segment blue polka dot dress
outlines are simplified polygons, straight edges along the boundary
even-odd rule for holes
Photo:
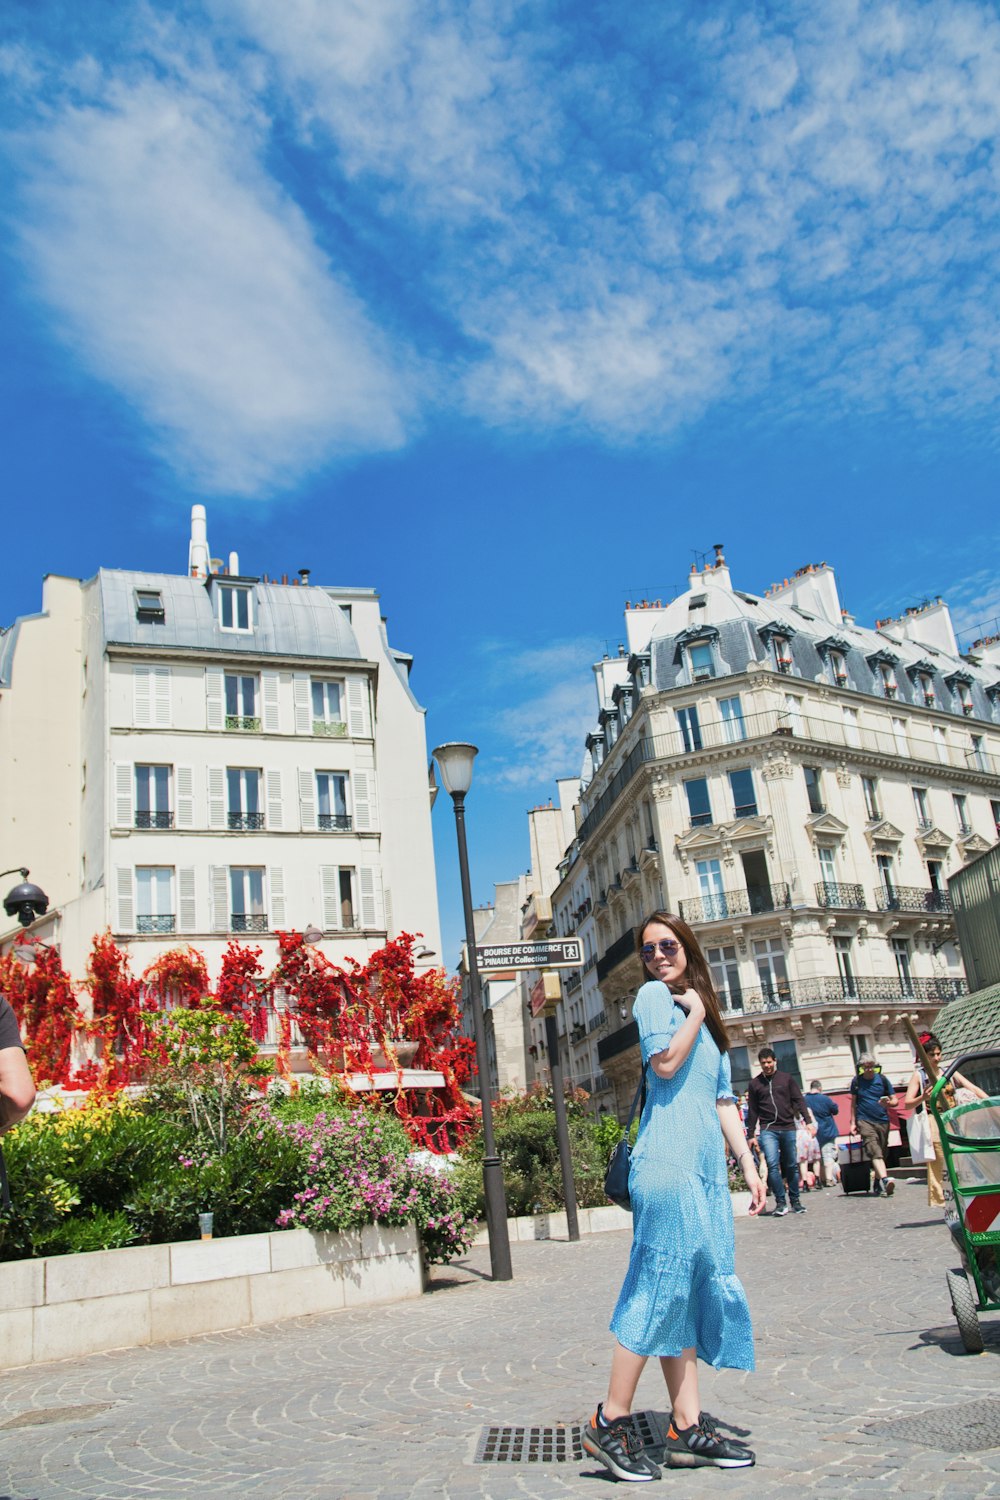
[[[704,1023],[692,1049],[673,1079],[662,1079],[647,1068],[647,1098],[631,1163],[629,1183],[634,1215],[634,1237],[628,1269],[610,1327],[621,1344],[635,1353],[652,1356],[674,1355],[694,1346],[699,1357],[714,1368],[754,1369],[753,1337],[746,1297],[734,1267],[734,1228],[727,1178],[724,1141],[715,1104],[719,1099],[733,1100],[729,1057],[721,1053]],[[686,1015],[662,981],[649,981],[640,988],[633,1013],[639,1029],[643,1061],[666,1049]]]

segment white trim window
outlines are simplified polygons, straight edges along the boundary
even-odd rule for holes
[[[917,685],[924,707],[934,707],[936,703],[936,697],[933,682],[933,678],[930,674],[920,671],[917,675]]]
[[[774,635],[771,638],[771,648],[776,669],[783,674],[790,674],[793,669],[793,661],[789,637]]]
[[[741,703],[739,695],[719,700],[719,707],[722,723],[724,740],[728,743],[740,742],[746,738],[746,732]]]
[[[914,807],[917,818],[918,828],[925,831],[931,828],[932,824],[927,788],[919,786],[912,786],[912,792]]]
[[[224,679],[225,711],[225,729],[233,730],[261,731],[261,722],[258,711],[259,697],[258,677],[254,674],[244,674],[226,673]]]
[[[230,931],[247,933],[263,933],[269,930],[265,906],[265,892],[264,869],[260,867],[229,867],[230,896]]]
[[[255,831],[265,828],[265,819],[261,804],[262,772],[256,768],[226,767],[227,795],[227,825],[231,831]]]
[[[135,871],[136,891],[136,929],[139,934],[172,934],[176,927],[173,893],[174,871],[172,867],[148,867],[138,866]]]
[[[781,940],[772,938],[753,941],[753,953],[759,981],[765,1000],[768,1004],[777,1005],[783,1000],[787,1000],[790,994],[785,953]]]
[[[171,829],[174,822],[171,806],[171,765],[136,764],[134,768],[135,793],[134,826],[138,829]]]
[[[743,1001],[738,960],[735,946],[723,946],[714,948],[706,948],[705,953],[722,1011],[743,1012]]]
[[[349,797],[349,775],[345,772],[316,771],[316,791],[317,825],[320,831],[350,832],[352,828]]]
[[[676,710],[676,715],[681,734],[684,751],[688,753],[700,751],[703,745],[698,712],[697,707],[693,705]]]
[[[344,710],[345,685],[342,680],[312,678],[311,683],[312,725],[313,733],[330,737],[345,737],[348,730]]]
[[[831,682],[837,686],[844,687],[848,686],[848,675],[844,655],[839,651],[831,649],[828,657]]]
[[[716,676],[715,660],[712,643],[708,641],[697,641],[691,643],[687,648],[691,681],[695,682],[709,680]]]
[[[861,738],[858,711],[852,707],[845,706],[842,711],[845,742],[849,747],[856,748],[861,747]]]
[[[881,684],[882,694],[886,699],[893,700],[898,697],[898,683],[894,668],[887,663],[881,662],[878,667]]]
[[[225,632],[234,633],[253,633],[253,592],[251,586],[245,585],[219,583],[217,587],[218,597],[218,620],[220,629]]]
[[[974,711],[974,704],[969,685],[960,679],[954,686],[960,709],[965,716],[971,716]]]

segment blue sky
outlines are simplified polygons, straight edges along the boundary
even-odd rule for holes
[[[1000,24],[993,4],[717,3],[479,0],[201,0],[132,4],[116,0],[7,0],[0,23],[3,143],[0,378],[7,541],[0,563],[0,621],[36,608],[45,571],[89,576],[99,565],[183,569],[190,503],[207,503],[212,550],[270,574],[311,566],[314,580],[378,586],[395,644],[412,651],[431,741],[472,738],[482,751],[468,811],[477,902],[527,864],[525,809],[548,798],[555,775],[578,772],[594,701],[589,662],[619,641],[624,599],[676,592],[696,555],[722,540],[737,586],[757,590],[808,561],[835,566],[843,602],[864,622],[941,592],[966,636],[998,615],[996,442],[999,377]],[[454,961],[461,927],[449,806],[435,812],[446,961]]]

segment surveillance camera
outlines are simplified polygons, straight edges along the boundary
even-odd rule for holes
[[[21,925],[25,927],[30,926],[36,916],[44,915],[48,908],[48,898],[40,888],[28,882],[23,882],[10,891],[4,901],[4,909],[8,917],[17,917]]]

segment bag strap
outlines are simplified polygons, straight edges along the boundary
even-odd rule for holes
[[[645,1105],[647,1087],[646,1070],[647,1064],[644,1063],[640,1082],[633,1099],[627,1122],[624,1128],[624,1133],[626,1140],[629,1135],[637,1107],[640,1111],[640,1117]]]
[[[1,1145],[0,1148],[0,1211],[8,1215],[11,1211],[11,1203],[6,1166]]]

